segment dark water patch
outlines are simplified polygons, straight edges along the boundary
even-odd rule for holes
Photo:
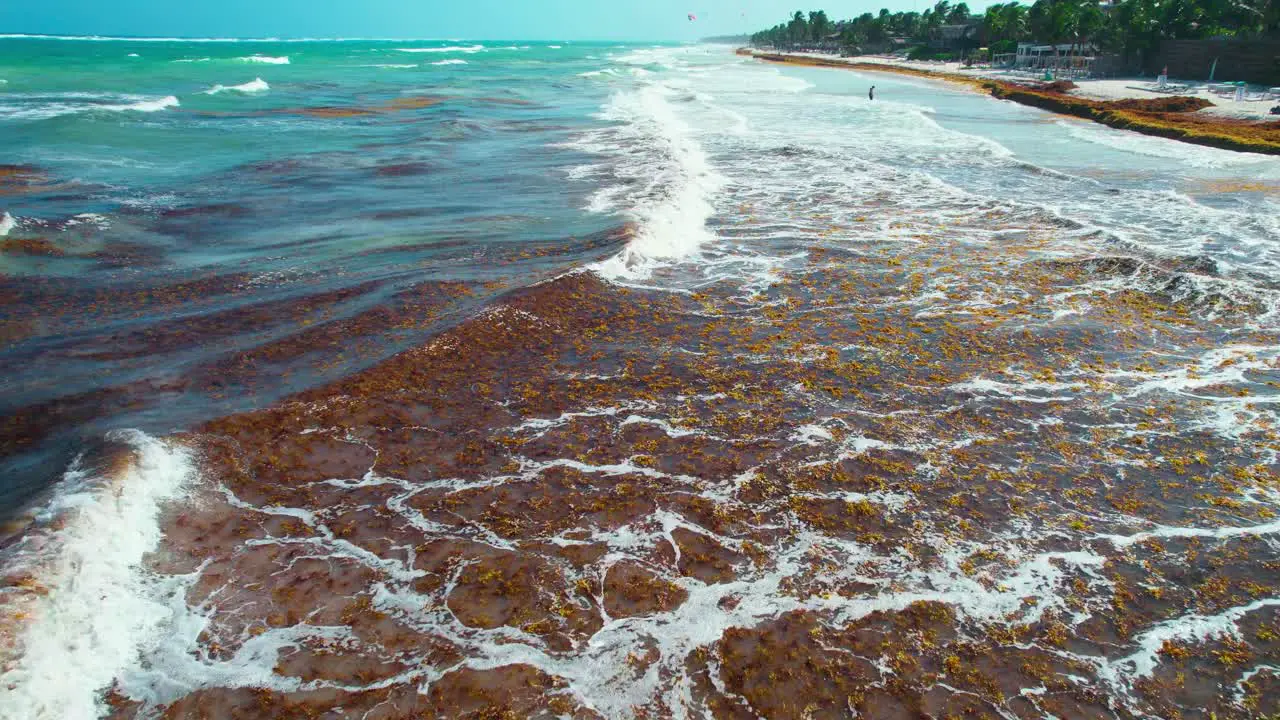
[[[166,263],[167,251],[159,246],[138,242],[116,241],[108,241],[102,248],[81,256],[96,261],[103,267],[123,269],[154,268],[163,267]]]
[[[249,333],[254,334],[265,332],[276,324],[297,324],[308,316],[378,289],[386,281],[377,280],[296,298],[278,300],[222,310],[215,310],[207,314],[163,320],[135,330],[123,330],[94,337],[89,351],[72,351],[78,358],[98,360],[117,360],[151,354],[164,354],[217,342],[232,336]],[[83,340],[78,340],[76,345],[85,344]]]
[[[189,388],[185,380],[157,378],[102,388],[24,406],[7,405],[0,423],[0,475],[9,478],[0,488],[0,500],[8,510],[5,516],[11,516],[50,487],[49,474],[61,474],[53,469],[65,467],[70,454],[77,454],[102,436],[99,420],[168,402],[182,395]]]
[[[451,307],[474,296],[477,292],[469,284],[456,282],[428,282],[394,293],[385,301],[345,317],[323,321],[262,345],[228,354],[193,370],[192,377],[196,383],[217,393],[233,388],[253,394],[270,389],[284,373],[321,378],[341,373],[342,368],[365,366],[384,357],[410,339],[423,337],[441,321]]]
[[[64,257],[67,253],[45,237],[6,237],[0,243],[0,252],[12,255],[44,257]]]
[[[197,307],[212,298],[235,292],[254,279],[251,273],[234,272],[225,274],[213,273],[184,278],[176,277],[167,282],[126,283],[98,286],[68,283],[60,278],[38,277],[0,277],[0,312],[9,313],[24,312],[46,319],[73,320],[79,317],[84,322],[71,322],[73,326],[96,323],[114,314],[143,313],[157,313],[182,307]]]
[[[512,97],[480,97],[468,99],[472,102],[480,104],[529,108],[545,107],[538,103],[524,99]]]
[[[158,217],[163,220],[182,220],[194,218],[201,219],[230,219],[247,217],[253,213],[249,208],[242,204],[230,203],[213,203],[215,204],[189,206],[163,209],[158,213]]]
[[[430,217],[439,214],[438,210],[431,208],[420,207],[416,208],[409,208],[382,210],[368,214],[371,219],[382,221],[390,221],[414,219]]]
[[[45,191],[53,187],[53,181],[43,170],[31,165],[6,165],[0,164],[0,196],[11,195],[19,195]]]
[[[431,174],[435,169],[428,163],[422,162],[404,162],[400,163],[381,164],[375,167],[374,174],[380,177],[408,177]]]

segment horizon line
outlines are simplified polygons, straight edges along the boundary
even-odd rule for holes
[[[608,39],[580,39],[576,40],[517,38],[435,38],[413,37],[283,37],[275,36],[253,37],[209,37],[98,35],[81,35],[30,33],[0,33],[0,40],[13,39],[31,39],[102,42],[115,41],[156,42],[519,42],[542,43],[595,43],[616,42],[639,43],[686,43],[691,41],[642,39],[632,40]]]

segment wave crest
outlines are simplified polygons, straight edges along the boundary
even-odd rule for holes
[[[226,92],[232,92],[246,94],[254,94],[268,91],[270,88],[269,84],[260,78],[255,78],[254,80],[240,85],[232,86],[226,86],[218,84],[203,93],[205,94],[214,95]]]
[[[397,51],[408,53],[453,53],[458,52],[470,54],[480,52],[487,48],[483,45],[478,44],[469,46],[451,46],[435,48],[398,48]]]
[[[602,117],[623,123],[620,127],[600,135],[587,137],[576,146],[586,151],[617,157],[620,163],[615,173],[626,182],[620,186],[603,188],[592,200],[589,209],[599,212],[621,209],[637,223],[637,235],[619,255],[595,267],[607,279],[645,279],[661,262],[694,256],[703,244],[715,239],[707,224],[714,211],[710,200],[725,181],[712,167],[706,153],[686,123],[679,118],[669,102],[677,91],[664,85],[649,85],[636,91],[614,96]],[[635,153],[635,147],[649,148],[648,152]]]
[[[286,65],[290,64],[290,58],[287,56],[276,57],[257,55],[238,58],[238,60],[245,62],[256,63],[280,65]]]

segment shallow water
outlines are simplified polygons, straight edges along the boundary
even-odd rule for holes
[[[42,472],[109,427],[138,427],[162,434],[199,420],[268,404],[276,398],[368,365],[467,315],[508,287],[524,285],[613,252],[615,220],[579,210],[588,188],[565,174],[587,158],[559,147],[588,126],[609,91],[578,77],[604,47],[548,48],[544,45],[478,47],[406,42],[94,42],[0,39],[0,133],[0,207],[12,220],[0,262],[8,311],[3,321],[3,412],[11,418],[0,435],[6,463],[0,505],[19,508],[50,479]]]
[[[1275,713],[1280,656],[1277,427],[1280,161],[1135,136],[936,85],[843,71],[766,67],[715,48],[573,47],[502,51],[461,43],[436,53],[318,44],[315,54],[449,57],[448,72],[485,70],[525,105],[490,105],[466,94],[464,78],[432,86],[343,76],[321,99],[276,96],[284,81],[255,68],[270,89],[220,90],[266,114],[209,120],[301,123],[284,180],[247,171],[248,157],[155,184],[200,208],[247,205],[250,209],[132,215],[55,187],[76,173],[27,170],[10,237],[30,237],[38,214],[95,212],[108,220],[58,227],[54,242],[108,243],[123,231],[165,248],[162,262],[105,269],[68,256],[40,260],[28,273],[109,283],[267,267],[226,293],[218,280],[143,309],[138,334],[60,327],[19,341],[13,363],[84,372],[87,384],[170,368],[180,400],[102,412],[89,434],[141,417],[190,431],[175,437],[117,433],[75,462],[7,560],[5,714],[20,717],[264,716],[877,717],[966,715],[998,717],[1252,717]],[[285,342],[221,362],[208,335],[262,343],[254,328],[283,313]],[[220,308],[242,293],[288,312],[242,312],[175,330],[173,309]],[[155,85],[146,97],[180,102],[148,114],[187,129],[188,95]],[[551,125],[518,136],[473,131],[509,114]],[[225,53],[289,58],[288,73],[304,69],[306,52],[278,45]],[[380,179],[375,170],[390,158],[443,168]],[[381,139],[379,149],[319,150],[364,132]],[[379,322],[324,317],[358,298]],[[364,208],[432,208],[432,212],[375,221]],[[191,86],[233,88],[256,78],[209,75]],[[81,122],[97,109],[52,118],[1,122]],[[435,144],[447,119],[470,131]],[[295,141],[275,137],[243,150],[248,155]],[[103,548],[112,526],[134,528]],[[224,397],[199,384],[212,374]]]

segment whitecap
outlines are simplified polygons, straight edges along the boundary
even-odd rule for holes
[[[370,65],[364,65],[361,67],[370,67],[388,69],[409,69],[418,67],[418,64],[374,64]]]
[[[468,64],[467,61],[459,59],[449,59],[430,63],[430,64],[434,66],[466,65]]]
[[[126,56],[132,58],[138,58],[141,56],[137,53],[130,53]]]
[[[241,61],[257,63],[281,65],[286,65],[290,64],[290,60],[288,56],[274,57],[258,55],[237,58]]]
[[[16,226],[16,222],[12,215],[6,212],[0,215],[0,237],[4,237]]]
[[[468,46],[451,46],[436,48],[398,48],[398,51],[409,53],[451,53],[458,52],[470,54],[480,52],[486,49],[484,45],[476,45]]]
[[[202,43],[219,42],[255,42],[267,40],[276,40],[272,38],[249,39],[233,38],[191,38],[169,37],[137,37],[93,36],[53,35],[11,33],[9,34],[0,34],[0,39],[31,39],[73,41],[116,42],[198,42]]]
[[[122,111],[141,112],[148,113],[160,111],[172,107],[176,107],[180,106],[179,100],[174,96],[168,96],[163,98],[157,99],[145,100],[129,104],[111,105],[103,105],[97,106],[93,109],[107,110],[112,111]]]
[[[260,78],[254,80],[237,86],[232,86],[216,85],[203,93],[213,95],[225,92],[233,92],[245,94],[254,94],[268,91],[270,87],[265,81]]]

